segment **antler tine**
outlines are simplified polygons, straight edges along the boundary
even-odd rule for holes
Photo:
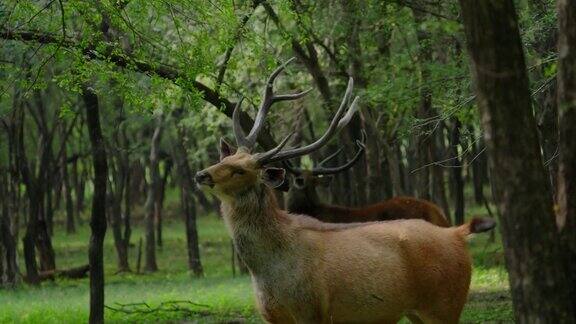
[[[247,147],[248,149],[249,142],[248,142],[244,133],[241,126],[240,119],[241,106],[244,99],[244,97],[241,97],[241,98],[236,105],[234,110],[233,113],[232,120],[233,118],[233,130],[236,141],[238,147]]]
[[[282,162],[282,163],[285,169],[291,173],[295,175],[301,175],[302,173],[302,169],[294,166],[287,160],[283,161]]]
[[[346,91],[339,107],[328,128],[324,134],[317,140],[315,142],[303,147],[283,151],[270,158],[267,162],[274,162],[288,159],[308,154],[319,149],[327,143],[337,130],[346,125],[345,123],[340,125],[340,121],[344,115],[346,110],[346,105],[349,101],[353,88],[353,78],[350,78],[348,84]],[[353,103],[348,109],[355,109],[356,104]]]
[[[311,88],[304,91],[298,93],[281,95],[274,96],[273,99],[274,102],[285,101],[292,100],[296,100],[303,97],[313,90],[313,88]]]
[[[267,163],[268,159],[272,157],[278,153],[288,142],[295,133],[296,132],[292,132],[287,136],[274,148],[266,152],[260,153],[255,154],[255,158],[261,166],[262,165],[266,163]]]
[[[339,122],[338,125],[338,129],[341,129],[347,125],[350,121],[352,117],[356,112],[358,109],[358,102],[359,98],[360,97],[356,96],[346,114]]]
[[[293,94],[277,95],[274,94],[274,84],[277,77],[285,68],[289,64],[296,58],[292,57],[277,68],[272,72],[267,81],[262,101],[255,119],[254,125],[246,138],[250,149],[252,148],[256,142],[258,135],[265,123],[265,119],[272,104],[279,101],[296,100],[308,94],[312,89]]]
[[[356,145],[358,146],[358,150],[352,159],[342,165],[337,167],[327,168],[319,166],[312,169],[312,175],[323,175],[334,174],[350,169],[361,157],[365,150],[365,145],[366,135],[364,131],[362,131],[362,136],[361,140],[356,140]]]
[[[320,162],[318,164],[319,167],[321,167],[325,164],[333,159],[340,154],[343,150],[343,148],[339,148],[336,152],[332,154]]]

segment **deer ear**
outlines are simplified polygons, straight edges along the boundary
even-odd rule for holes
[[[268,167],[270,168],[265,168],[263,171],[262,179],[265,184],[272,188],[279,189],[283,189],[282,185],[286,182],[285,179],[286,172],[284,169],[280,168]]]
[[[236,152],[236,148],[235,148],[230,144],[223,138],[221,138],[220,141],[219,150],[220,156],[220,160],[222,160],[226,157],[232,155]]]
[[[283,183],[279,186],[274,189],[284,192],[288,192],[290,188],[290,181],[288,179],[284,179]]]
[[[325,186],[329,186],[332,181],[334,177],[330,175],[324,175],[317,178],[317,183],[320,185]]]

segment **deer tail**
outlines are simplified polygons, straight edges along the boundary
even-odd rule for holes
[[[457,230],[465,236],[472,234],[486,232],[491,230],[496,227],[496,221],[491,218],[476,217],[468,222],[458,227],[457,226]]]

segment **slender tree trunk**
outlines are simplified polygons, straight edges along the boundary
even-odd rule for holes
[[[67,233],[71,234],[76,232],[75,220],[73,199],[72,198],[72,189],[70,177],[68,171],[67,158],[67,154],[64,152],[62,160],[62,177],[64,194],[65,198],[66,220],[66,229]]]
[[[482,160],[484,159],[485,153],[482,152],[483,148],[480,141],[473,138],[470,144],[472,148],[471,153],[471,158],[469,162],[469,167],[471,167],[474,195],[475,203],[479,205],[483,204],[485,200],[484,189],[484,182],[485,178],[483,174],[484,170],[482,170],[483,165]],[[474,134],[474,128],[470,126],[469,130],[471,134]]]
[[[189,269],[197,276],[203,275],[203,269],[200,256],[199,244],[196,220],[196,208],[193,194],[194,190],[193,175],[188,163],[185,145],[183,141],[184,135],[179,131],[177,140],[173,141],[173,155],[179,177],[181,192],[181,204],[184,210],[186,229],[188,264]]]
[[[389,168],[391,182],[393,187],[394,195],[399,196],[405,195],[405,188],[404,190],[401,168],[401,156],[398,156],[397,151],[396,144],[392,141],[388,141],[385,145],[385,153]]]
[[[429,85],[430,74],[429,65],[432,61],[432,50],[430,42],[430,33],[420,26],[426,21],[425,13],[413,9],[413,13],[417,30],[416,35],[418,42],[418,62],[420,70],[420,101],[416,117],[420,119],[421,124],[417,137],[416,158],[418,171],[416,173],[417,184],[416,191],[419,198],[427,200],[431,200],[431,169],[435,167],[431,163],[431,152],[434,151],[435,142],[433,125],[430,120],[438,115],[433,111],[432,102],[432,91]]]
[[[124,217],[123,219],[124,223],[123,244],[127,252],[126,254],[128,255],[132,231],[131,228],[132,204],[131,188],[130,184],[131,178],[131,174],[130,163],[127,158],[126,165],[128,168],[126,171],[124,189],[125,190],[124,197]],[[126,261],[126,266],[128,270],[130,269],[129,264],[127,259]]]
[[[450,130],[450,148],[452,163],[451,162],[452,182],[452,197],[454,201],[455,210],[454,215],[454,221],[456,225],[460,225],[464,223],[464,212],[465,214],[464,205],[464,179],[462,175],[462,160],[459,156],[458,148],[461,144],[460,133],[461,124],[459,120],[453,117],[452,122],[452,126]]]
[[[432,197],[432,201],[441,206],[447,219],[450,220],[450,209],[446,192],[444,167],[439,165],[435,165],[431,167]],[[430,145],[430,161],[439,161],[444,160],[445,151],[444,144],[444,136],[443,127],[438,127],[438,130],[432,134],[433,138],[431,139],[434,143]]]
[[[196,224],[196,207],[194,202],[194,198],[183,186],[181,190],[185,191],[182,198],[184,199],[183,204],[185,207],[184,214],[185,212],[185,219],[187,239],[188,263],[188,268],[193,272],[195,276],[203,276],[203,269],[200,258],[198,235]]]
[[[572,310],[576,309],[576,184],[576,79],[576,3],[571,0],[558,0],[559,38],[558,47],[559,55],[558,78],[558,103],[560,119],[559,126],[559,139],[560,147],[558,187],[558,218],[565,251],[564,258],[569,281],[566,286],[571,287],[570,296],[572,303]]]
[[[32,285],[36,285],[40,283],[38,272],[38,267],[36,259],[36,241],[38,230],[38,219],[39,207],[37,193],[37,188],[33,183],[32,175],[30,173],[24,145],[24,133],[23,129],[24,119],[24,114],[20,106],[15,104],[13,109],[18,109],[16,145],[15,153],[18,166],[22,181],[27,188],[26,192],[29,203],[29,214],[25,234],[23,238],[23,249],[26,271],[26,281]]]
[[[144,270],[148,272],[154,272],[158,270],[156,259],[155,226],[155,216],[158,210],[157,197],[160,183],[159,162],[159,145],[162,129],[161,120],[159,119],[158,121],[152,137],[150,150],[149,161],[151,178],[148,190],[148,194],[146,204],[146,219],[145,248],[145,263]]]
[[[417,153],[418,137],[416,134],[412,133],[409,137],[408,141],[405,145],[406,167],[404,174],[404,178],[405,190],[406,194],[410,196],[417,196],[417,176],[416,174],[418,166]]]
[[[558,118],[557,95],[558,88],[556,80],[550,79],[546,75],[546,70],[550,68],[551,62],[547,64],[543,62],[534,69],[535,78],[539,83],[543,84],[542,91],[536,94],[535,100],[536,104],[535,111],[537,111],[537,121],[540,143],[546,164],[548,170],[554,196],[556,196],[555,191],[557,187],[558,167]],[[537,59],[544,61],[548,59],[551,55],[555,54],[555,47],[557,39],[557,32],[556,27],[549,31],[547,22],[535,26],[533,47],[536,53]],[[529,13],[534,21],[544,21],[549,14],[553,9],[553,1],[529,0],[527,2],[529,9]]]
[[[166,189],[168,178],[170,174],[172,167],[172,162],[170,159],[166,159],[164,165],[164,173],[161,178],[159,188],[159,192],[156,199],[156,203],[157,209],[156,207],[155,212],[157,235],[157,246],[162,248],[162,233],[163,211]]]
[[[0,177],[0,202],[1,206],[0,213],[0,262],[2,265],[0,268],[0,287],[3,286],[13,288],[17,286],[19,280],[18,276],[17,255],[17,247],[15,238],[12,232],[12,227],[10,214],[9,201],[10,197],[9,190],[8,172],[4,169],[0,169],[1,174]]]
[[[105,210],[106,210],[106,198],[108,169],[106,151],[100,123],[98,97],[91,88],[85,87],[83,93],[83,98],[86,110],[86,120],[91,146],[92,160],[94,172],[94,190],[92,202],[92,207],[90,223],[91,233],[89,248],[90,284],[90,311],[89,320],[90,324],[104,323],[104,281],[103,246],[107,225]]]
[[[537,133],[536,122],[532,111],[530,90],[515,8],[513,0],[490,0],[474,1],[460,0],[468,47],[472,62],[472,68],[490,162],[495,198],[500,214],[500,220],[506,260],[514,306],[516,321],[522,323],[572,323],[576,317],[576,310],[570,297],[568,275],[564,269],[564,259],[554,219],[553,204],[547,173],[543,165]]]

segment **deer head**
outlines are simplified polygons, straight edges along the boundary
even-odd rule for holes
[[[281,101],[296,100],[306,95],[310,90],[292,94],[278,95],[274,93],[274,82],[278,76],[293,59],[292,58],[276,69],[269,77],[266,84],[261,104],[259,108],[252,128],[246,137],[241,128],[239,119],[242,100],[236,105],[233,115],[233,130],[237,145],[237,149],[221,138],[220,145],[220,161],[213,165],[197,173],[195,179],[198,185],[210,191],[222,200],[230,200],[251,189],[263,185],[273,188],[278,188],[284,183],[285,175],[285,170],[281,168],[269,167],[271,163],[284,161],[311,153],[321,148],[342,128],[346,126],[357,109],[358,96],[350,104],[350,99],[353,87],[353,81],[350,77],[346,91],[339,107],[329,126],[323,135],[313,143],[302,147],[288,149],[284,148],[294,133],[287,136],[275,147],[268,151],[255,153],[253,151],[258,135],[263,127],[267,115],[271,106],[275,103]]]
[[[360,158],[364,152],[365,148],[366,133],[362,132],[362,139],[356,142],[358,149],[353,158],[342,165],[333,167],[327,167],[326,164],[341,153],[341,149],[320,162],[311,169],[304,169],[295,167],[287,161],[282,162],[288,172],[292,174],[292,183],[290,186],[287,198],[287,211],[299,214],[314,215],[320,212],[322,202],[316,189],[320,186],[327,186],[332,181],[333,175],[350,169]]]

